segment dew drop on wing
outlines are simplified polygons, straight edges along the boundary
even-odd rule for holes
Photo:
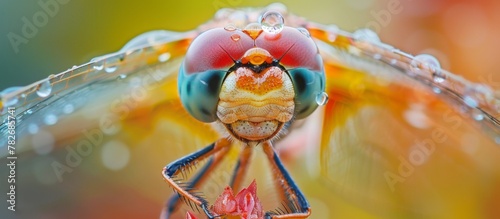
[[[39,97],[46,97],[50,95],[52,91],[52,86],[50,80],[46,80],[40,84],[37,89],[36,92]]]

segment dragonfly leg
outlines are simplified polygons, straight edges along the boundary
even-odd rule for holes
[[[247,172],[249,164],[250,164],[250,159],[253,151],[253,147],[247,146],[246,145],[240,155],[235,168],[233,174],[230,184],[231,188],[235,191],[239,191]]]
[[[283,165],[281,161],[276,153],[273,148],[271,142],[263,142],[263,150],[269,160],[271,165],[276,172],[275,176],[280,186],[278,186],[285,198],[288,202],[284,208],[279,211],[266,213],[266,218],[271,219],[290,219],[295,218],[300,219],[309,217],[311,213],[311,210],[308,202],[303,194],[297,186]]]
[[[179,198],[187,199],[188,203],[192,203],[198,206],[202,206],[207,205],[207,201],[203,198],[192,193],[195,188],[206,180],[209,172],[216,168],[220,163],[229,150],[231,143],[226,139],[221,139],[198,151],[177,160],[169,164],[164,168],[162,173],[165,181],[179,194],[172,197],[167,206],[165,214],[163,214],[167,219],[173,213],[180,203]],[[211,156],[213,155],[197,174],[187,186],[179,185],[175,179],[186,168],[190,167],[199,161]]]

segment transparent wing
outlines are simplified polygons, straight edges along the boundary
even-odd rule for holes
[[[21,218],[101,218],[105,217],[140,218],[158,218],[165,201],[172,194],[161,178],[161,170],[167,163],[214,141],[217,136],[210,126],[194,120],[182,107],[177,92],[177,72],[186,50],[196,32],[178,33],[163,31],[154,31],[139,36],[130,42],[119,52],[95,58],[91,62],[50,77],[28,86],[2,93],[2,121],[8,120],[9,108],[15,111],[17,122],[15,129],[17,140],[15,144],[16,154],[8,155],[7,138],[0,138],[2,162],[8,163],[10,157],[17,157],[17,181],[16,185],[18,209]],[[3,136],[7,136],[9,129],[5,121],[0,128]],[[0,210],[1,215],[11,215],[5,207]],[[6,181],[2,180],[1,187],[8,188]],[[138,202],[141,210],[137,210]]]
[[[325,68],[327,75],[327,92],[331,99],[324,108],[320,154],[321,178],[333,196],[343,197],[340,202],[359,208],[356,212],[340,209],[331,213],[339,218],[353,217],[363,211],[376,218],[490,218],[500,214],[494,204],[498,202],[498,192],[500,188],[500,149],[499,99],[486,85],[474,84],[443,70],[432,68],[414,57],[381,43],[362,30],[351,34],[325,27],[320,30],[310,27],[312,34],[320,40],[319,45],[326,63]]]

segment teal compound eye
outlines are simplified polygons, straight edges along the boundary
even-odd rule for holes
[[[308,116],[320,105],[325,103],[317,100],[323,96],[327,97],[324,92],[325,88],[325,77],[323,65],[323,61],[320,55],[315,42],[310,36],[308,31],[303,28],[284,27],[277,37],[267,32],[262,34],[256,39],[256,46],[267,50],[274,57],[278,60],[280,65],[283,66],[288,73],[293,84],[295,93],[295,108],[294,113],[296,119],[302,119]]]

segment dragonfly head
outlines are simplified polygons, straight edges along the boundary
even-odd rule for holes
[[[189,48],[179,74],[179,92],[183,105],[191,115],[203,122],[220,122],[234,138],[244,141],[262,141],[271,139],[277,135],[285,124],[295,119],[302,119],[311,114],[317,107],[316,96],[324,92],[324,75],[322,61],[317,48],[313,40],[301,30],[289,27],[285,27],[280,33],[272,34],[257,30],[253,27],[252,31],[244,30],[226,30],[222,28],[209,30],[203,33],[194,40]]]

